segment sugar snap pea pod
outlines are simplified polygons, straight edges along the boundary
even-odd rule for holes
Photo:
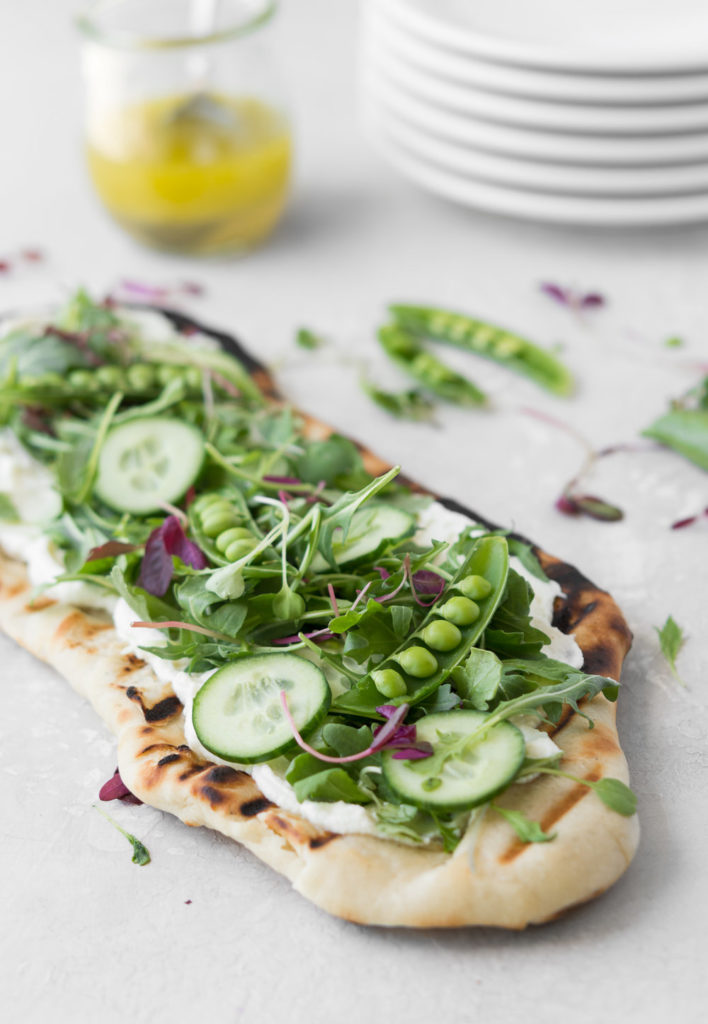
[[[427,351],[421,342],[414,334],[394,324],[382,327],[378,333],[379,342],[388,356],[407,373],[421,383],[428,390],[446,400],[457,404],[480,406],[487,402],[487,396],[468,379],[449,367]]]
[[[553,393],[564,396],[571,394],[574,387],[574,381],[571,373],[555,356],[524,338],[503,328],[457,313],[434,308],[404,305],[391,305],[389,309],[397,323],[403,328],[420,335],[458,347],[492,360],[520,374],[530,378]]]
[[[240,493],[235,492],[228,497],[218,492],[208,492],[201,495],[190,505],[189,514],[191,532],[201,549],[206,553],[213,564],[226,565],[233,563],[253,549],[263,537],[251,517],[244,499]]]
[[[489,536],[480,539],[446,588],[445,593],[428,613],[418,629],[391,655],[378,664],[351,689],[337,698],[332,707],[332,711],[378,719],[376,707],[383,702],[382,692],[386,697],[386,703],[415,705],[434,692],[465,659],[484,631],[503,595],[507,579],[509,555],[506,539],[500,536]],[[444,613],[445,606],[452,600],[460,600],[458,584],[471,576],[483,576],[491,585],[489,593],[475,602],[462,598],[475,608],[475,614],[465,617],[471,620],[454,628],[430,629],[435,623],[448,623]],[[390,697],[376,683],[387,682],[391,672],[399,675],[405,683],[405,690]],[[452,644],[458,632],[460,642]]]

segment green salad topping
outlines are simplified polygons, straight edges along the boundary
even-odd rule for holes
[[[580,671],[543,655],[548,637],[531,623],[532,586],[508,564],[511,553],[537,578],[545,576],[531,547],[471,521],[452,542],[417,540],[417,516],[432,501],[399,482],[397,467],[377,477],[368,472],[357,446],[342,436],[312,440],[297,412],[264,396],[240,361],[199,335],[156,339],[139,319],[79,292],[53,323],[15,327],[0,340],[0,425],[11,429],[28,452],[52,472],[62,500],[61,512],[44,527],[66,566],[60,581],[84,581],[126,600],[137,622],[161,629],[165,642],[143,649],[192,673],[217,672],[196,696],[193,721],[201,744],[227,763],[269,763],[293,787],[296,799],[367,807],[380,834],[408,842],[441,841],[447,851],[455,848],[470,818],[518,778],[535,771],[513,717],[532,714],[535,721],[558,722],[562,710],[603,692],[614,700],[615,681]],[[518,814],[494,805],[526,843],[554,838]],[[528,346],[517,353],[538,376],[549,369]],[[17,519],[10,495],[0,495],[0,518]],[[537,759],[536,770],[551,771],[562,759]],[[616,799],[614,809],[629,814],[633,801]],[[405,324],[413,311],[396,309]]]

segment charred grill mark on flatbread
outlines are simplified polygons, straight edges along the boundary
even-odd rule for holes
[[[312,837],[309,841],[309,845],[311,849],[318,849],[323,847],[333,840],[339,837],[339,833],[328,833],[324,835],[316,837]]]
[[[163,757],[157,762],[157,766],[160,767],[176,762],[181,761],[181,755],[178,753],[173,753],[167,755]]]
[[[139,657],[132,653],[124,654],[120,669],[121,675],[127,675],[146,667],[146,663]]]
[[[203,770],[203,765],[197,764],[193,764],[188,766],[180,773],[179,778],[180,781],[185,781]]]
[[[55,639],[61,641],[62,646],[68,649],[81,648],[92,655],[97,649],[89,642],[97,635],[113,628],[113,623],[104,621],[97,621],[91,618],[84,612],[74,607],[62,620],[56,629],[54,635]]]
[[[142,710],[145,721],[152,724],[166,720],[173,717],[182,711],[182,704],[176,696],[168,696],[151,707],[147,707],[144,702],[142,695],[136,687],[131,686],[126,689],[126,695],[130,700],[139,704]]]
[[[25,610],[29,613],[34,613],[42,611],[49,607],[53,606],[56,602],[52,599],[45,595],[40,595],[27,603]]]
[[[560,799],[547,810],[540,821],[540,825],[544,832],[548,832],[580,801],[591,793],[590,787],[575,783],[570,790],[562,795]],[[534,843],[525,843],[516,837],[508,848],[498,858],[500,863],[507,865],[528,849],[533,847]],[[589,782],[598,781],[601,776],[599,772],[593,770],[582,777]]]
[[[0,593],[4,597],[2,599],[11,600],[20,594],[29,590],[30,588],[28,580],[23,579],[7,585],[0,580]]]
[[[245,817],[253,817],[275,805],[263,795],[246,801],[240,805],[240,813]]]

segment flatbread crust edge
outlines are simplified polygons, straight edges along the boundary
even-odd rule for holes
[[[92,705],[118,739],[118,764],[126,785],[146,803],[177,816],[188,825],[210,827],[238,841],[266,863],[290,879],[297,891],[330,913],[358,923],[417,927],[496,926],[514,929],[549,920],[605,891],[628,867],[640,837],[637,817],[625,818],[608,809],[586,786],[550,776],[510,787],[495,803],[524,812],[557,837],[550,843],[521,844],[506,821],[492,810],[470,828],[453,854],[364,835],[340,835],[323,830],[267,801],[248,774],[204,761],[187,747],[182,726],[182,707],[169,686],[161,682],[144,662],[126,651],[106,615],[53,602],[48,595],[31,602],[31,590],[23,564],[0,554],[0,629],[64,676]],[[585,654],[585,669],[618,678],[632,636],[614,600],[567,564],[535,549],[547,574],[559,582],[567,597],[557,612],[556,623],[574,636]],[[583,717],[568,711],[552,735],[564,752],[563,770],[591,781],[608,775],[628,782],[627,764],[618,742],[614,705],[599,695],[584,708],[596,724],[591,730]],[[267,394],[278,396],[268,373],[238,347],[235,351]],[[368,471],[379,473],[388,467],[371,453],[361,449]],[[325,436],[331,429],[311,418],[306,419],[309,436]],[[206,330],[184,317],[172,317],[179,326]],[[230,350],[237,345],[232,338],[212,332]],[[455,503],[443,500],[445,504],[471,515]]]

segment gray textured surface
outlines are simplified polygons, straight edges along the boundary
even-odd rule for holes
[[[707,808],[706,679],[708,523],[671,533],[668,523],[708,505],[708,476],[672,455],[655,451],[606,458],[587,484],[627,509],[627,520],[617,525],[565,519],[553,511],[552,500],[583,459],[574,439],[518,412],[527,405],[570,421],[598,446],[633,439],[641,426],[698,378],[697,364],[708,362],[705,262],[708,229],[626,234],[552,230],[468,213],[421,195],[375,161],[362,144],[355,122],[354,4],[288,0],[277,41],[291,86],[299,146],[299,180],[291,212],[272,243],[241,262],[181,262],[138,250],[105,220],[90,192],[81,161],[78,79],[69,1],[0,3],[0,90],[4,144],[0,172],[0,257],[23,245],[40,244],[51,257],[45,266],[0,277],[0,307],[20,307],[54,300],[80,281],[103,291],[124,275],[162,284],[189,277],[207,284],[208,294],[190,307],[196,316],[237,330],[257,355],[285,362],[279,378],[292,400],[366,442],[422,481],[522,530],[614,592],[636,636],[623,681],[619,726],[640,801],[643,838],[635,864],[609,895],[555,924],[516,935],[485,930],[447,934],[374,931],[326,918],[240,848],[146,808],[117,807],[115,815],[148,843],[154,862],[142,870],[131,864],[128,845],[90,808],[100,784],[115,767],[113,742],[92,713],[57,677],[6,641],[0,642],[4,691],[0,749],[3,1002],[14,1021],[159,1021],[197,1016],[203,1021],[484,1021],[488,1024],[694,1021],[704,1020]],[[371,329],[388,300],[449,302],[524,330],[546,343],[559,341],[582,386],[572,402],[557,401],[490,365],[460,361],[497,399],[494,414],[442,411],[439,429],[391,422],[358,393],[354,370],[329,356],[306,356],[292,346],[293,328],[304,323],[333,337],[340,352],[369,358],[380,375]],[[607,309],[579,320],[538,293],[543,278],[603,290],[611,300]],[[671,611],[690,636],[679,663],[688,688],[680,690],[662,665],[653,628]],[[688,340],[684,349],[666,350],[660,342],[676,332]]]

